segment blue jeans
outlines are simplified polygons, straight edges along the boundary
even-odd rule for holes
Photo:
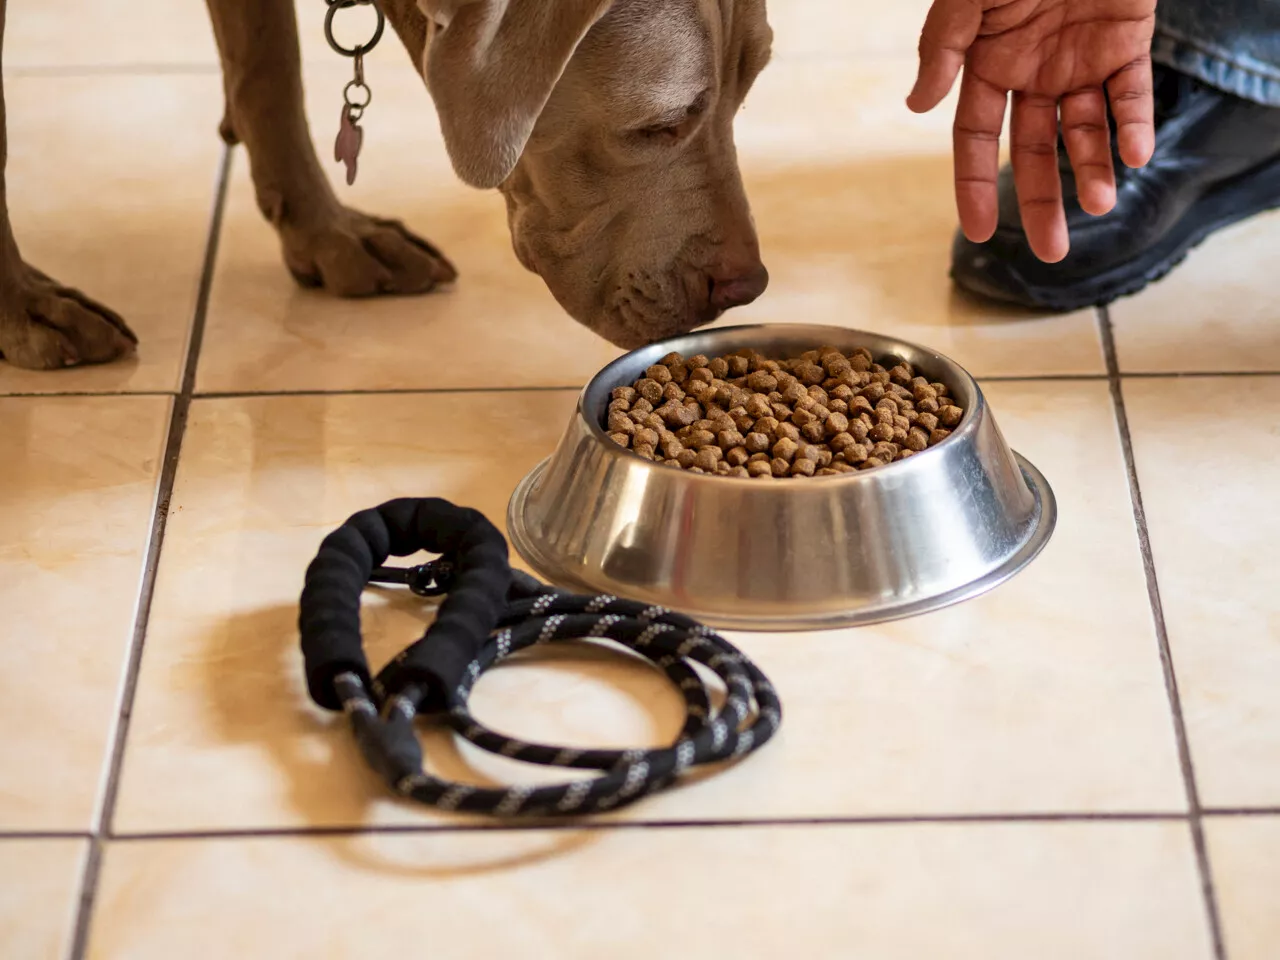
[[[1280,0],[1158,0],[1157,23],[1152,50],[1153,61],[1195,77],[1214,87],[1258,103],[1280,107]]]

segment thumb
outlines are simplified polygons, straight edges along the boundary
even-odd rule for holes
[[[982,0],[935,0],[928,14],[919,42],[919,68],[916,83],[907,100],[908,107],[915,112],[922,113],[933,109],[950,91],[981,26],[983,13]]]

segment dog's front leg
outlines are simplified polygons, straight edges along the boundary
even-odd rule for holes
[[[395,221],[372,217],[344,207],[337,199],[315,153],[304,111],[301,65],[293,0],[207,0],[223,64],[226,110],[222,133],[227,142],[243,142],[247,149],[259,208],[280,234],[286,265],[299,283],[344,296],[421,293],[455,278],[455,270],[439,251]]]
[[[76,290],[63,286],[23,260],[11,229],[8,213],[4,167],[7,157],[7,139],[2,86],[0,86],[0,357],[18,366],[39,369],[57,368],[82,363],[107,361],[132,353],[137,339],[118,315]],[[0,0],[0,44],[3,39],[6,0]]]

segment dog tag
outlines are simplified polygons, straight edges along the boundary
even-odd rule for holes
[[[335,142],[334,159],[346,165],[346,183],[351,186],[356,178],[358,157],[362,144],[363,132],[353,117],[353,111],[351,105],[343,104],[340,120],[340,128]]]

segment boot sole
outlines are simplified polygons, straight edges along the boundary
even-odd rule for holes
[[[1280,208],[1280,158],[1227,182],[1208,193],[1189,208],[1177,227],[1141,255],[1094,277],[1063,286],[1036,285],[1025,282],[1012,267],[1005,266],[1002,271],[1010,286],[998,287],[980,277],[966,278],[952,270],[951,277],[957,285],[980,296],[1034,309],[1065,312],[1091,307],[1102,307],[1124,297],[1133,295],[1162,278],[1184,261],[1190,252],[1215,232],[1258,214]]]

